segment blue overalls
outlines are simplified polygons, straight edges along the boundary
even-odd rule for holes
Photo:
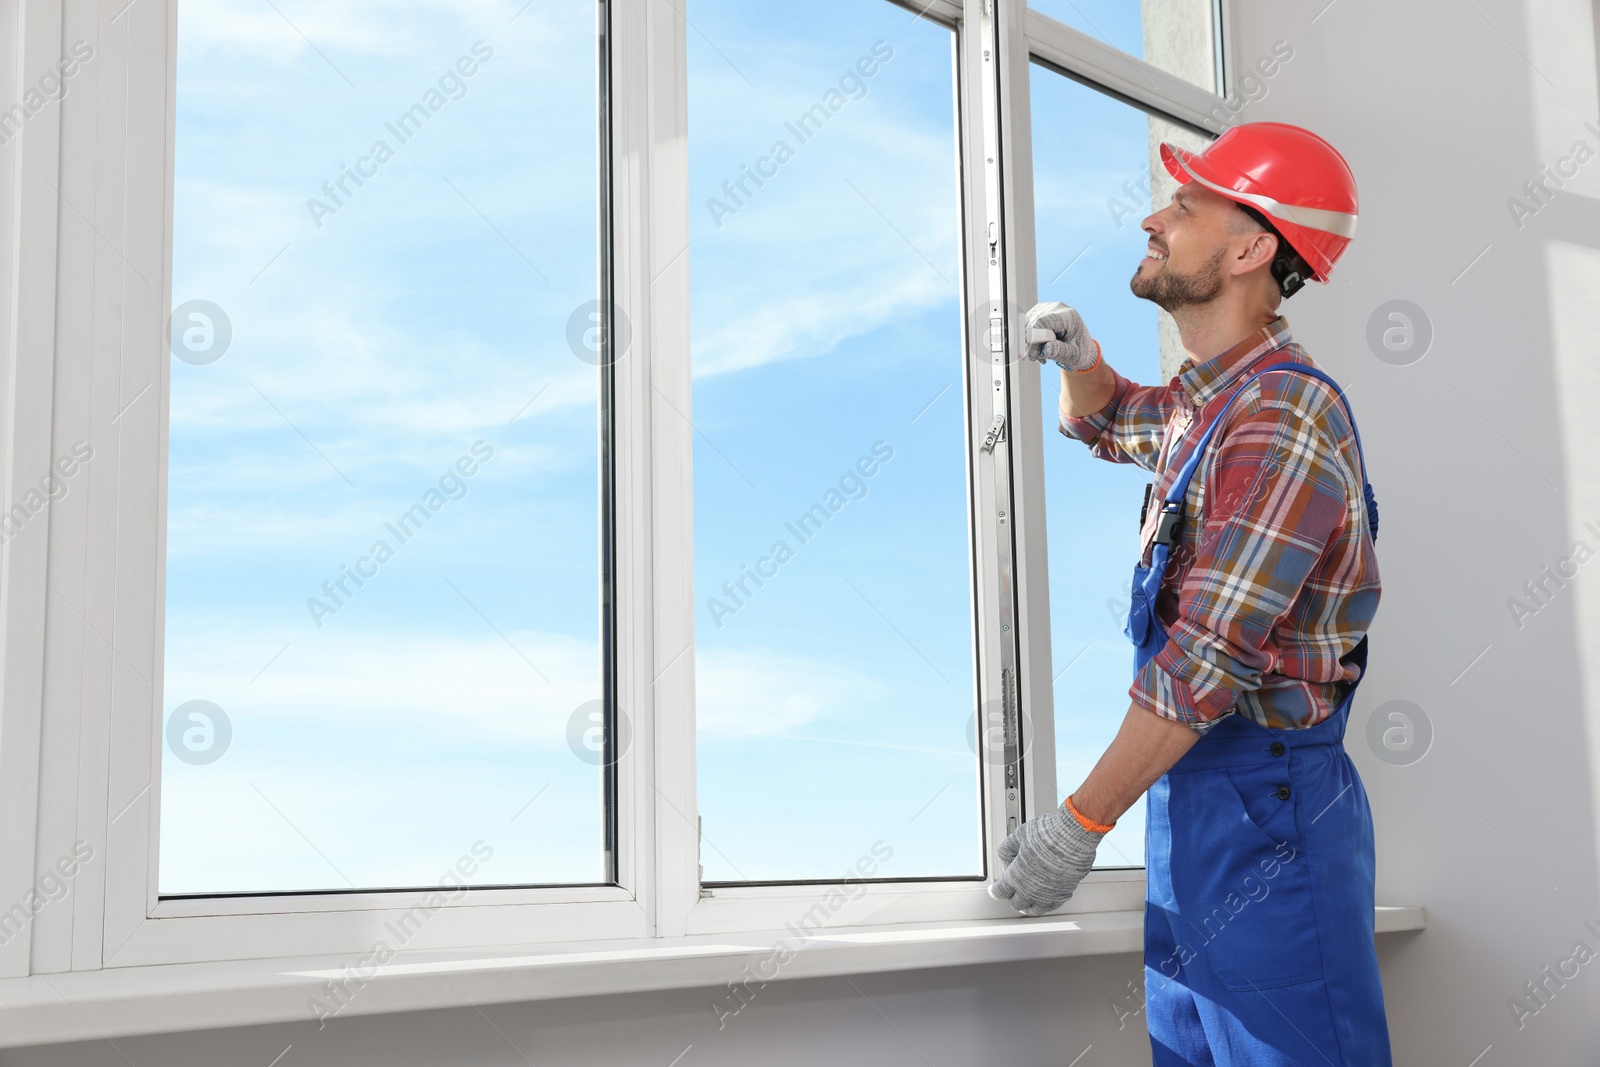
[[[1333,715],[1308,729],[1267,729],[1236,713],[1222,718],[1147,792],[1145,956],[1146,1012],[1155,1065],[1390,1067],[1391,1058],[1374,941],[1374,842],[1368,797],[1342,743],[1355,689],[1366,672],[1366,636],[1342,660],[1361,669]],[[1149,566],[1136,566],[1126,634],[1135,644],[1135,673],[1169,640],[1154,610],[1190,480],[1224,414],[1248,383],[1261,374],[1282,369],[1311,375],[1331,385],[1350,409],[1336,382],[1316,368],[1293,362],[1275,364],[1249,375],[1213,418],[1163,500]],[[1378,514],[1355,433],[1368,521],[1375,539]]]

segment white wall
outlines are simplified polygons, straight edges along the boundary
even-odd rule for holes
[[[1577,0],[1336,1],[1311,22],[1326,1],[1234,0],[1236,55],[1245,64],[1287,39],[1296,52],[1243,117],[1290,120],[1319,130],[1346,153],[1361,183],[1361,231],[1333,286],[1308,288],[1285,307],[1300,341],[1350,389],[1383,511],[1379,551],[1385,582],[1371,662],[1349,739],[1378,817],[1379,901],[1427,906],[1427,932],[1384,937],[1380,944],[1397,1064],[1591,1064],[1600,1045],[1600,958],[1585,966],[1519,1028],[1507,1001],[1583,942],[1600,954],[1598,890],[1595,763],[1600,754],[1599,558],[1518,627],[1506,602],[1580,540],[1600,551],[1600,462],[1586,435],[1600,408],[1600,157],[1518,230],[1505,201],[1581,138],[1600,154],[1595,75],[1596,36],[1590,9]],[[344,1020],[191,1033],[0,1053],[0,1065],[267,1064],[292,1043],[284,1064],[669,1064],[690,1044],[681,1064],[1068,1065],[1090,1044],[1081,1066],[1148,1064],[1148,1044],[1136,1020],[1119,1031],[1113,1003],[1139,971],[1133,956],[858,977],[773,985],[719,1034],[704,990]],[[1409,367],[1382,363],[1367,346],[1367,319],[1392,298],[1418,303],[1434,328],[1431,350]],[[1408,767],[1383,762],[1364,732],[1376,708],[1397,698],[1415,702],[1434,729],[1428,754]]]
[[[484,1008],[332,1020],[320,1033],[313,1022],[124,1039],[0,1052],[3,1067],[195,1067],[265,1067],[290,1044],[294,1045],[277,1067],[380,1065],[387,1067],[502,1067],[666,1067],[687,1050],[675,1067],[815,1067],[819,1065],[913,1067],[993,1064],[1008,1067],[1065,1067],[1092,1045],[1078,1067],[1151,1062],[1141,1015],[1118,1019],[1113,999],[1136,1011],[1126,983],[1140,980],[1139,959],[1132,955],[1090,959],[784,982],[767,987],[720,1032],[710,1006],[712,989]]]
[[[1600,1047],[1600,958],[1586,966],[1519,1027],[1507,1001],[1583,943],[1600,954],[1597,863],[1595,766],[1600,750],[1599,564],[1590,563],[1519,629],[1506,603],[1580,539],[1599,552],[1600,530],[1600,467],[1592,435],[1600,398],[1600,158],[1592,161],[1519,231],[1505,201],[1581,138],[1600,154],[1595,73],[1595,31],[1590,8],[1578,0],[1473,0],[1469,3],[1338,0],[1311,24],[1323,5],[1238,0],[1238,59],[1247,63],[1286,38],[1297,53],[1246,116],[1293,121],[1320,131],[1346,154],[1360,182],[1360,232],[1332,287],[1300,294],[1286,308],[1301,341],[1350,388],[1383,514],[1378,547],[1385,588],[1373,632],[1372,677],[1361,690],[1349,741],[1373,802],[1378,831],[1378,899],[1426,905],[1429,930],[1390,945],[1384,973],[1397,1064],[1467,1064],[1492,1046],[1480,1064],[1592,1064]],[[1399,297],[1422,306],[1435,332],[1430,351],[1409,367],[1377,360],[1365,339],[1367,320],[1380,305]],[[1364,734],[1374,710],[1396,698],[1415,702],[1434,727],[1431,749],[1415,764],[1394,767],[1377,759]]]

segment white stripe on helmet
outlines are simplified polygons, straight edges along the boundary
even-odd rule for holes
[[[1191,179],[1221,195],[1246,201],[1269,216],[1293,224],[1347,238],[1354,238],[1358,216],[1352,213],[1285,204],[1263,194],[1244,192],[1219,185],[1204,178],[1188,166],[1185,160],[1174,151],[1171,156]]]

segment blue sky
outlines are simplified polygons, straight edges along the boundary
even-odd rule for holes
[[[973,707],[971,580],[963,438],[957,184],[950,31],[876,0],[833,0],[788,11],[722,0],[689,6],[690,264],[694,371],[697,677],[703,861],[708,879],[836,877],[880,838],[895,850],[884,876],[982,873],[977,764],[965,737]],[[714,604],[725,581],[756,565],[782,539],[795,554],[730,617]],[[828,496],[848,470],[875,470],[805,542],[784,526]],[[768,177],[728,216],[723,184],[769,156]],[[800,130],[797,119],[819,103],[828,117]]]
[[[591,881],[601,878],[599,772],[568,744],[574,710],[599,694],[596,373],[566,343],[572,312],[596,294],[593,9],[588,3],[312,3],[188,0],[181,12],[173,304],[210,300],[227,314],[234,340],[213,364],[173,361],[165,711],[199,698],[223,707],[234,736],[219,760],[198,766],[164,753],[161,890],[169,893],[428,884],[480,839],[495,849],[479,883]],[[709,879],[836,878],[881,839],[895,850],[883,876],[980,874],[978,779],[973,750],[972,600],[960,369],[957,181],[949,31],[880,0],[832,0],[800,10],[696,0],[688,9],[697,678],[703,861]],[[1077,303],[1121,370],[1148,381],[1155,369],[1155,313],[1125,290],[1141,243],[1136,216],[1117,229],[1104,203],[1147,165],[1143,116],[1039,69],[1034,72],[1040,296]],[[1057,686],[1062,789],[1074,787],[1125,711],[1130,654],[1108,609],[1133,561],[1140,478],[1051,433],[1046,447],[1056,670],[1079,657]],[[430,498],[439,505],[404,544],[385,524]],[[1103,863],[1141,862],[1132,814]],[[817,103],[838,108],[805,140],[786,126]],[[331,597],[322,588],[359,564],[375,575]],[[770,176],[731,199],[724,188],[760,164]],[[828,520],[800,537],[789,525],[817,504]],[[428,115],[418,131],[389,128],[419,102]],[[1044,415],[1053,427],[1056,383],[1049,370]],[[380,567],[369,559],[378,540],[394,552]]]
[[[173,360],[165,709],[199,698],[221,705],[234,727],[231,748],[216,762],[195,767],[164,754],[161,884],[164,893],[430,884],[478,839],[495,849],[481,882],[592,881],[601,877],[598,770],[572,754],[565,738],[570,713],[598,695],[596,371],[568,350],[565,327],[572,310],[595,295],[594,11],[590,3],[544,3],[516,18],[513,3],[280,3],[283,14],[253,0],[189,0],[180,12],[173,303],[208,299],[224,309],[234,329],[230,350],[209,366]],[[404,546],[384,527],[425,495],[480,440],[493,454]],[[396,555],[318,627],[306,603],[386,537]],[[319,221],[306,204],[385,139],[394,154]],[[405,143],[385,127],[436,89],[440,108]]]
[[[1061,300],[1079,309],[1108,362],[1134,381],[1147,384],[1160,381],[1156,307],[1133,297],[1127,286],[1147,241],[1138,224],[1149,211],[1148,121],[1143,113],[1035,65],[1031,74],[1038,293],[1040,301]],[[1045,372],[1041,416],[1045,426],[1045,462],[1058,783],[1063,796],[1077,787],[1111,740],[1127,709],[1132,666],[1131,647],[1123,632],[1130,575],[1139,552],[1138,519],[1147,473],[1132,464],[1113,464],[1090,457],[1085,446],[1058,433],[1059,371],[1052,366]],[[1097,856],[1102,865],[1143,865],[1143,800],[1119,820]]]

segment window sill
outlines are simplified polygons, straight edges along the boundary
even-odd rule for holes
[[[350,992],[338,1017],[676,988],[719,987],[733,980],[786,979],[1135,952],[1142,946],[1143,911],[1111,911],[1047,917],[842,928],[799,941],[789,932],[542,945],[529,953],[407,953],[348,981]],[[353,959],[326,957],[135,967],[0,979],[0,1047],[314,1019],[314,999],[337,1007],[324,984],[355,973]],[[1424,929],[1422,907],[1379,907],[1375,918],[1378,933]],[[779,965],[778,942],[804,945]]]

